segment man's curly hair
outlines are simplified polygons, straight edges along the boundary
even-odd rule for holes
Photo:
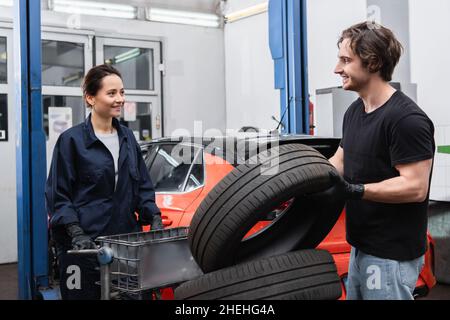
[[[371,73],[375,73],[379,72],[381,77],[387,82],[391,81],[394,70],[397,65],[404,50],[402,45],[397,39],[391,30],[374,22],[369,21],[357,24],[343,31],[338,43],[338,48],[345,38],[350,40],[350,46],[353,51],[362,61],[363,67],[367,68]]]

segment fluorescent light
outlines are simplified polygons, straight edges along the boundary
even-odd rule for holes
[[[137,48],[133,49],[123,53],[116,56],[112,59],[109,59],[104,62],[107,64],[116,64],[127,61],[134,58],[139,56],[140,54],[141,56],[141,50],[140,48]]]
[[[133,12],[135,11],[135,7],[128,5],[115,4],[106,2],[84,1],[62,0],[53,0],[53,4],[56,5],[70,6],[74,7],[87,8],[100,9],[120,11],[129,12]]]
[[[141,51],[140,48],[137,48],[133,49],[118,55],[114,58],[117,60],[124,59],[132,57],[136,57],[136,56],[140,55]]]
[[[13,0],[0,0],[0,6],[5,6],[12,7],[13,5]]]
[[[220,19],[218,15],[194,12],[162,9],[158,8],[148,8],[146,11],[146,16],[147,20],[158,22],[164,22],[171,23],[192,25],[208,27],[220,27]]]
[[[135,14],[127,13],[126,12],[107,10],[109,11],[101,10],[88,9],[84,9],[77,11],[70,7],[55,6],[53,10],[56,12],[69,13],[74,13],[87,15],[100,16],[110,17],[117,18],[126,18],[133,19],[137,16]]]
[[[67,84],[69,83],[80,79],[83,78],[83,72],[77,72],[77,73],[69,75],[65,77],[63,77],[63,84]]]
[[[105,60],[105,64],[116,64],[127,61],[134,58],[139,56],[142,52],[140,48],[135,48],[130,50],[116,56],[114,58]]]
[[[225,23],[230,23],[246,18],[263,13],[268,11],[268,2],[267,2],[260,4],[241,10],[225,15]]]
[[[98,2],[90,1],[78,1],[58,0],[49,1],[49,6],[53,11],[67,13],[71,13],[111,17],[120,18],[127,18],[132,19],[136,18],[137,14],[136,8],[132,6]]]
[[[214,21],[218,21],[219,17],[217,15],[204,13],[192,12],[185,11],[171,10],[156,8],[150,8],[149,11],[150,16],[152,15],[167,16],[172,17],[185,18],[203,20]]]
[[[162,22],[178,24],[183,24],[199,26],[210,27],[217,27],[220,25],[219,22],[197,20],[185,18],[179,18],[160,16],[153,16],[150,20],[156,22]]]

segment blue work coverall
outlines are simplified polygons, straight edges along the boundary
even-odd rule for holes
[[[131,130],[120,124],[117,119],[113,118],[113,125],[118,133],[120,149],[118,164],[118,180],[115,188],[115,169],[112,155],[106,147],[95,135],[90,116],[84,122],[71,128],[61,134],[55,146],[50,170],[46,185],[46,203],[52,236],[56,243],[59,257],[63,260],[68,260],[65,251],[71,248],[71,240],[67,235],[63,226],[71,223],[78,222],[85,233],[93,239],[99,236],[136,232],[140,231],[140,225],[152,223],[153,215],[161,213],[155,202],[155,192],[138,144]],[[81,298],[87,298],[85,291]]]
[[[50,217],[50,227],[57,227],[78,221],[85,233],[94,239],[99,236],[127,233],[139,231],[140,227],[135,212],[139,213],[139,219],[144,223],[151,223],[154,214],[161,214],[155,203],[155,194],[153,185],[141,154],[140,148],[131,130],[120,124],[117,119],[113,118],[113,125],[118,132],[120,148],[118,164],[118,182],[115,190],[115,172],[113,158],[110,152],[102,142],[96,137],[91,122],[90,114],[85,122],[69,129],[60,136],[55,147],[51,166],[46,186],[47,211]]]

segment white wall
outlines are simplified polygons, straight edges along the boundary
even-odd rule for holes
[[[274,89],[274,67],[269,48],[268,31],[268,14],[265,13],[225,25],[226,93],[227,127],[236,129],[246,125],[253,125],[261,128],[272,129],[277,125],[270,117],[274,114],[279,120],[280,112],[280,104],[279,91]],[[332,87],[341,85],[341,79],[333,73],[337,60],[337,41],[342,31],[353,24],[363,21],[367,18],[367,0],[311,0],[307,2],[308,28],[309,92],[314,103],[316,89]],[[233,12],[266,1],[260,0],[229,0],[227,12]]]
[[[244,9],[263,3],[267,2],[267,0],[228,0],[227,3],[226,8],[226,12],[229,13]]]
[[[226,118],[227,128],[236,130],[244,126],[253,126],[269,130],[275,129],[277,124],[271,117],[280,118],[280,96],[279,91],[274,89],[274,68],[269,47],[268,30],[268,13],[264,13],[231,23],[225,25],[225,48],[226,82]],[[246,1],[238,0],[230,0],[227,10],[227,14],[266,1],[260,0]]]
[[[13,65],[11,61],[13,50],[13,37],[11,29],[1,29],[0,36],[8,36],[7,41],[8,63],[7,67],[8,77],[8,97],[7,101],[8,107],[8,142],[4,141],[0,142],[0,236],[0,263],[7,263],[17,261],[17,213],[16,190],[16,163],[15,148],[16,144],[15,113],[15,99],[13,95],[14,89]]]
[[[163,81],[164,89],[164,134],[169,135],[176,129],[183,128],[193,132],[195,121],[202,121],[204,130],[211,128],[218,128],[224,131],[225,125],[223,120],[225,116],[224,41],[222,29],[197,27],[184,25],[169,24],[144,21],[87,16],[81,16],[80,23],[81,29],[93,30],[100,32],[115,34],[128,34],[147,37],[162,37],[164,42],[163,56],[165,60],[166,70],[166,75]],[[43,25],[66,27],[69,15],[48,11],[43,11],[42,17]]]
[[[307,4],[308,26],[308,48],[309,70],[309,89],[311,96],[311,100],[315,102],[316,89],[328,88],[342,85],[340,77],[335,75],[334,71],[337,61],[338,50],[337,45],[341,32],[352,25],[366,20],[367,16],[367,0],[308,0]]]
[[[14,68],[12,61],[13,57],[12,30],[7,28],[0,32],[3,37],[6,31],[11,37],[7,43],[8,57],[8,142],[0,142],[0,223],[0,263],[7,263],[17,261],[17,219],[16,180],[16,133],[15,105],[14,107],[15,100],[13,95],[14,89],[14,75],[13,77]],[[12,17],[12,8],[0,7],[0,20],[4,21]]]
[[[277,124],[271,117],[280,118],[280,98],[279,91],[274,89],[274,68],[270,53],[268,39],[268,14],[261,14],[256,16],[230,24],[225,27],[225,38],[226,66],[227,128],[236,129],[249,125],[267,129],[274,129]]]
[[[404,52],[393,74],[393,81],[398,82],[407,83],[411,83],[411,75],[410,48],[409,41],[410,37],[409,26],[409,0],[399,0],[395,1],[389,0],[366,0],[370,11],[368,14],[373,17],[384,26],[392,30],[397,38],[402,44]]]
[[[425,111],[435,124],[436,130],[436,146],[450,146],[450,101],[448,93],[450,68],[450,22],[448,18],[450,14],[450,0],[430,0],[426,1],[416,0],[409,0],[410,10],[410,34],[411,56],[411,74],[412,82],[418,84],[418,104]],[[431,193],[431,199],[450,201],[450,154],[436,154]]]

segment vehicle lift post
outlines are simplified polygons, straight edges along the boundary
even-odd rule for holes
[[[307,38],[307,15],[306,0],[269,0],[269,43],[275,70],[275,88],[280,90],[282,133],[303,134],[309,134],[309,104],[308,81]]]
[[[37,299],[42,298],[41,289],[48,287],[48,238],[47,217],[44,197],[46,174],[46,140],[43,128],[42,92],[41,87],[41,4],[40,0],[15,0],[14,5],[14,47],[15,57],[14,62],[15,86],[16,125],[17,129],[16,146],[17,207],[18,227],[18,259],[19,299]]]

